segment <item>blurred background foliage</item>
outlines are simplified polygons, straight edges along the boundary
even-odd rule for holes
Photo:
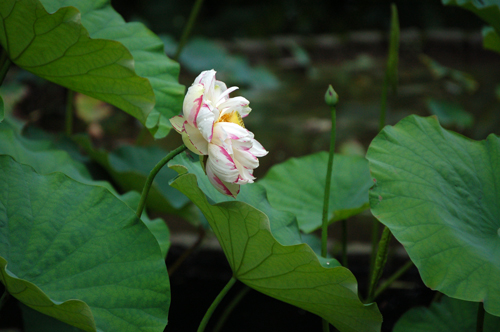
[[[297,34],[301,35],[331,33],[343,33],[355,30],[378,29],[388,30],[390,22],[390,13],[388,9],[391,3],[395,2],[398,8],[401,28],[415,27],[421,29],[452,27],[471,29],[480,28],[484,23],[472,14],[457,7],[444,7],[439,0],[403,0],[397,1],[375,0],[325,1],[290,0],[257,0],[253,1],[235,0],[206,0],[192,35],[226,39],[238,37],[262,38],[278,34]],[[168,33],[179,37],[189,15],[193,1],[135,0],[115,0],[111,3],[127,20],[136,19],[147,22],[150,28],[157,33]]]

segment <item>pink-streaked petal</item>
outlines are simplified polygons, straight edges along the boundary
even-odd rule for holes
[[[207,104],[203,104],[198,113],[198,115],[195,121],[195,125],[199,130],[201,134],[205,139],[206,141],[211,142],[213,135],[213,128],[215,120],[215,116],[211,106]]]
[[[193,84],[201,84],[204,86],[205,90],[205,97],[209,100],[213,100],[213,94],[215,83],[215,77],[216,71],[212,69],[213,70],[204,71],[196,78]]]
[[[246,168],[245,166],[240,163],[240,161],[235,158],[235,163],[237,167],[239,172],[239,176],[235,182],[237,184],[242,184],[253,183],[255,178],[253,175],[253,169]]]
[[[202,107],[205,90],[204,86],[201,84],[193,84],[188,90],[185,97],[183,104],[183,114],[186,121],[191,125],[196,127],[195,121],[198,115],[200,108]]]
[[[240,186],[238,184],[230,183],[223,181],[214,174],[211,169],[207,167],[207,175],[211,184],[220,192],[225,195],[230,196],[234,198],[236,198],[236,197],[240,190]]]
[[[229,99],[228,95],[232,92],[240,88],[237,87],[235,86],[225,90],[217,99],[213,99],[216,101],[216,105],[217,107],[224,102]]]
[[[268,154],[268,150],[267,152],[264,148],[257,140],[253,139],[252,140],[252,148],[248,151],[251,153],[255,156],[258,157],[262,157]]]
[[[191,151],[199,155],[208,155],[208,143],[202,135],[198,129],[192,126],[186,121],[183,126],[184,130],[182,137],[184,143],[188,148]]]
[[[183,118],[185,117],[178,115],[180,116],[175,116],[170,119],[169,120],[173,127],[178,133],[182,133],[183,129],[184,122],[186,122],[187,121]]]
[[[224,147],[213,144],[209,144],[208,149],[208,158],[206,168],[211,168],[212,172],[225,182],[234,183],[238,177],[239,173],[237,168],[232,157]]]
[[[246,129],[237,124],[230,122],[219,122],[213,127],[217,126],[221,130],[225,132],[228,138],[233,140],[237,140],[245,138],[251,139],[253,138],[253,134]]]
[[[258,167],[259,165],[259,161],[257,157],[248,151],[244,151],[235,149],[233,151],[234,160],[236,161],[242,166],[247,169],[252,169],[252,170]],[[240,172],[241,174],[241,169]]]
[[[221,109],[227,109],[230,111],[237,111],[240,115],[243,118],[247,116],[251,111],[251,108],[247,105],[249,105],[249,101],[246,98],[239,96],[238,97],[230,98],[219,105],[217,106]]]

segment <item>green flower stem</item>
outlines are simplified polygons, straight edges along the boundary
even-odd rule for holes
[[[170,277],[194,251],[200,246],[206,234],[206,232],[200,225],[200,229],[198,233],[198,237],[194,244],[192,245],[186,250],[183,253],[172,265],[168,270],[168,273]]]
[[[6,288],[0,299],[0,310],[2,310],[5,304],[8,300],[10,297],[10,295]]]
[[[485,312],[484,308],[484,304],[483,302],[479,302],[477,317],[476,332],[481,332],[483,331]]]
[[[0,85],[2,84],[5,77],[11,64],[11,61],[9,57],[7,52],[2,47],[0,54]]]
[[[396,94],[398,77],[399,47],[400,31],[398,13],[396,5],[393,3],[391,6],[391,26],[389,48],[387,63],[382,89],[381,102],[381,107],[379,123],[379,133],[384,127],[386,122],[387,104],[389,86],[390,84],[395,95]],[[375,255],[380,226],[378,220],[374,220],[372,228],[372,253],[370,263],[370,274],[374,273],[373,272],[375,261]]]
[[[73,121],[73,109],[74,91],[70,90],[71,89],[66,89],[66,94],[67,92],[66,99],[66,108],[65,125],[65,129],[67,137],[72,135]]]
[[[230,315],[234,309],[239,303],[246,295],[251,289],[251,288],[245,285],[230,303],[225,309],[223,313],[219,319],[214,329],[213,328],[213,332],[218,332],[221,330],[225,323],[227,319]]]
[[[342,237],[342,266],[346,267],[346,269],[348,264],[347,253],[347,220],[343,220],[341,221]]]
[[[208,309],[205,314],[198,328],[197,332],[203,332],[208,322],[218,305],[231,288],[235,283],[238,280],[233,276],[226,285],[221,291]]]
[[[333,166],[335,145],[336,133],[336,108],[332,106],[331,109],[331,120],[332,124],[329,156],[326,176],[325,185],[324,200],[323,204],[322,227],[322,242],[321,253],[322,257],[327,257],[328,221],[328,213],[330,197],[331,182],[331,178]]]
[[[377,254],[373,271],[371,275],[367,302],[369,303],[373,301],[375,288],[382,274],[385,265],[387,260],[388,247],[392,234],[389,228],[385,227],[380,240],[378,247]]]
[[[398,279],[405,273],[414,265],[412,261],[410,260],[406,263],[391,276],[375,291],[374,298],[375,299],[389,287],[394,281]]]
[[[142,214],[148,194],[154,179],[157,174],[166,163],[172,159],[177,155],[188,148],[183,144],[176,149],[172,151],[159,162],[157,164],[151,171],[147,179],[143,189],[138,207],[136,213],[136,215],[140,218]]]
[[[196,0],[196,1],[192,9],[187,23],[185,27],[179,43],[176,52],[175,56],[173,58],[176,62],[178,59],[185,45],[193,27],[203,2],[203,0]]]

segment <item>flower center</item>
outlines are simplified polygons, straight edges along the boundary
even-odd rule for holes
[[[216,122],[230,122],[238,125],[244,128],[245,128],[244,122],[243,121],[239,113],[240,112],[234,111],[230,113],[226,113],[219,117],[218,121]]]

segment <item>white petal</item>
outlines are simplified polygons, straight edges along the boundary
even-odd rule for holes
[[[220,179],[213,173],[211,169],[207,167],[207,175],[211,183],[217,190],[223,194],[228,196],[232,196],[235,199],[240,190],[240,186],[237,184],[229,183],[225,182]]]
[[[216,80],[214,84],[213,100],[216,101],[217,101],[220,99],[220,95],[225,91],[227,90],[227,87],[225,83],[221,81]]]
[[[201,84],[193,84],[188,90],[185,97],[183,104],[183,112],[185,120],[191,125],[196,127],[196,119],[198,115],[200,109],[203,103],[203,98],[205,91],[205,87]]]
[[[203,105],[200,109],[197,117],[195,123],[201,134],[205,139],[206,141],[211,142],[213,135],[213,129],[215,117],[213,110],[211,106],[207,104],[203,104]]]
[[[184,131],[182,134],[182,138],[184,143],[188,148],[191,151],[199,155],[208,155],[208,143],[197,128],[195,128],[185,121],[184,126]]]
[[[249,101],[246,98],[239,96],[238,97],[230,98],[218,106],[221,109],[229,109],[229,111],[237,111],[243,119],[246,116],[250,113],[251,109],[248,105],[249,105]]]
[[[170,119],[169,120],[173,127],[178,133],[182,133],[183,129],[183,125],[186,121],[183,116],[175,116]]]
[[[228,95],[232,92],[240,88],[237,87],[232,87],[228,89],[227,89],[220,94],[217,99],[213,98],[216,102],[216,106],[218,106],[223,103],[227,100],[230,99]]]
[[[213,144],[208,144],[208,158],[206,168],[211,168],[212,172],[220,179],[226,182],[233,183],[237,180],[239,173],[237,168],[232,157],[224,147]]]

